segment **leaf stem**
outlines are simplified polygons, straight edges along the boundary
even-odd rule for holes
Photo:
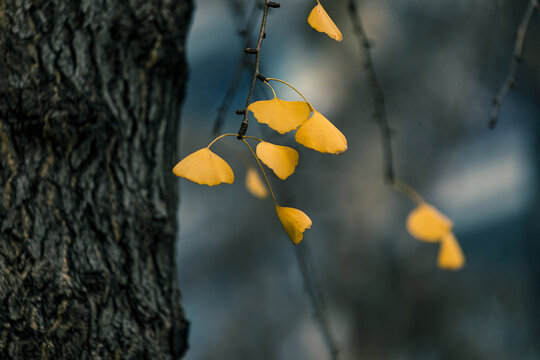
[[[256,137],[250,136],[245,136],[243,137],[259,141],[259,142],[263,142],[265,141]]]
[[[413,203],[420,204],[425,202],[425,201],[421,195],[419,193],[406,183],[403,182],[397,179],[395,179],[395,180],[391,185],[396,191],[400,192],[410,199]]]
[[[261,163],[259,159],[251,147],[246,141],[243,136],[241,139],[248,148],[253,156],[257,162],[266,181],[267,185],[269,189],[275,205],[277,205],[277,202],[273,191],[268,178]],[[251,138],[253,137],[248,137]]]
[[[274,96],[274,98],[277,98],[277,96],[274,89],[273,88],[267,81],[264,81],[264,82],[271,90]]]
[[[229,136],[236,136],[236,134],[228,133],[221,135],[214,139],[207,147],[208,148],[209,148],[217,141],[224,137]]]
[[[287,82],[276,78],[267,78],[267,81],[276,81],[282,83],[286,85],[295,91],[298,95],[302,97],[304,101],[308,104],[312,111],[313,110],[314,112],[314,109],[312,105],[310,103],[302,94],[302,93],[293,86]]]

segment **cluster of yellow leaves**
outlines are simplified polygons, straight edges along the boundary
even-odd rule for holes
[[[228,163],[209,149],[215,140],[209,146],[194,152],[183,159],[173,168],[173,173],[178,176],[183,177],[196,183],[211,186],[226,183],[234,183],[234,174]],[[283,180],[293,174],[298,163],[299,156],[297,151],[289,147],[274,144],[260,140],[256,150],[256,158],[273,170],[277,177]],[[274,197],[276,213],[291,241],[296,245],[302,240],[304,231],[311,227],[311,221],[305,213],[297,209],[278,206]],[[261,179],[253,167],[249,167],[246,176],[246,186],[251,193],[261,198],[267,197],[268,193]],[[235,134],[226,134],[216,139],[226,136]]]
[[[406,225],[411,235],[420,240],[428,242],[439,242],[440,246],[438,258],[438,266],[444,269],[457,270],[463,267],[465,263],[465,259],[460,246],[452,232],[453,222],[427,203],[421,203],[409,214]]]
[[[323,153],[340,154],[347,149],[347,141],[344,135],[327,119],[319,112],[314,109],[307,101],[285,101],[278,98],[274,92],[274,99],[253,102],[246,108],[252,112],[259,123],[267,124],[271,128],[281,134],[283,134],[296,129],[295,141],[304,146]],[[289,86],[293,87],[287,83],[283,82]]]

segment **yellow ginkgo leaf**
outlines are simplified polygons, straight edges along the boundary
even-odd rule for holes
[[[256,151],[257,157],[265,164],[274,171],[274,172],[280,179],[284,180],[291,175],[295,171],[295,167],[297,166],[299,158],[298,152],[290,147],[277,145],[263,141],[258,144]]]
[[[286,101],[276,98],[270,100],[258,101],[250,104],[247,109],[252,112],[258,122],[266,124],[271,128],[282,134],[284,134],[295,129],[308,119],[311,112],[311,108],[306,102],[300,101]]]
[[[449,232],[442,237],[438,258],[438,266],[443,269],[453,270],[457,270],[462,268],[465,263],[465,259],[461,248],[453,233]]]
[[[308,20],[309,25],[317,31],[326,33],[329,37],[339,42],[343,39],[342,35],[340,31],[329,16],[318,0],[317,1],[318,4],[314,7],[309,15]]]
[[[231,184],[234,180],[234,174],[227,162],[207,148],[203,148],[189,155],[179,162],[173,169],[173,173],[178,176],[183,177],[196,183],[211,186],[225,182]]]
[[[253,167],[249,167],[246,174],[246,187],[250,193],[259,198],[263,199],[268,197],[268,192],[264,184],[257,171]]]
[[[343,152],[347,149],[347,141],[345,137],[333,124],[317,111],[314,110],[313,115],[299,127],[295,135],[295,140],[299,143],[307,147],[323,153],[341,154]]]
[[[411,235],[418,239],[429,242],[435,242],[440,241],[443,236],[450,232],[453,224],[450,220],[429,204],[425,203],[421,203],[418,207],[411,212],[408,217],[406,223],[407,229]]]
[[[311,220],[305,213],[300,210],[294,208],[286,207],[281,207],[276,204],[276,211],[279,218],[287,234],[293,243],[296,245],[301,242],[303,238],[303,234],[305,230],[310,228],[312,224]]]

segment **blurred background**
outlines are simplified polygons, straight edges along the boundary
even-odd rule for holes
[[[516,75],[516,88],[505,97],[497,127],[492,131],[487,128],[493,100],[504,80],[514,47],[515,34],[528,0],[357,0],[360,16],[372,44],[372,55],[384,94],[391,128],[397,176],[418,190],[426,200],[454,221],[454,231],[468,259],[464,269],[456,272],[438,270],[436,263],[438,246],[417,241],[406,232],[405,219],[415,204],[384,184],[382,141],[374,116],[373,98],[363,67],[363,52],[354,36],[345,0],[323,1],[324,7],[345,36],[341,44],[310,28],[306,20],[315,0],[282,0],[280,9],[270,9],[261,62],[262,74],[290,82],[347,137],[349,149],[340,156],[321,154],[294,143],[294,134],[280,135],[251,119],[248,134],[299,150],[300,162],[295,173],[284,182],[268,172],[280,205],[298,207],[310,216],[314,224],[295,249],[280,224],[271,201],[255,198],[244,189],[245,164],[256,165],[244,147],[231,136],[211,147],[234,168],[236,183],[208,188],[180,179],[181,204],[179,214],[178,267],[185,311],[191,323],[190,349],[185,359],[267,359],[330,360],[328,345],[303,279],[296,250],[307,263],[320,307],[324,306],[330,332],[339,350],[339,359],[540,359],[540,14],[534,14],[524,44],[524,56]],[[179,159],[210,143],[216,115],[243,54],[244,40],[239,34],[253,10],[252,0],[198,0],[187,46],[191,73],[182,118]],[[244,107],[252,72],[245,71],[220,133],[237,132],[241,119],[233,111]],[[278,96],[288,100],[299,100],[294,93],[277,83]],[[270,94],[259,81],[255,99],[270,99]],[[262,10],[256,9],[252,35],[258,34]]]

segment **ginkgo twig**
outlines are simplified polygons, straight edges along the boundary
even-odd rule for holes
[[[381,88],[371,54],[371,45],[364,29],[359,15],[354,0],[349,0],[348,5],[349,15],[353,24],[354,31],[360,45],[364,50],[364,56],[365,58],[364,67],[373,96],[375,110],[374,114],[380,129],[383,145],[385,174],[384,175],[385,181],[396,190],[406,196],[412,201],[418,204],[425,201],[420,194],[410,186],[404,182],[397,179],[393,161],[393,154],[391,142],[392,132],[387,118],[384,95]]]
[[[218,108],[217,114],[214,122],[213,133],[216,136],[220,131],[224,121],[225,115],[227,113],[241,81],[244,70],[249,63],[248,59],[251,54],[244,52],[238,64],[222,102]],[[259,7],[259,4],[255,3],[245,25],[237,30],[244,40],[245,45],[244,48],[248,47],[251,40],[249,36],[254,25],[256,17],[255,18],[256,11]],[[237,3],[231,3],[234,8],[233,13],[237,13],[236,7],[239,7]]]
[[[237,136],[239,140],[246,134],[248,126],[248,113],[247,108],[251,102],[257,79],[260,75],[260,56],[262,44],[265,34],[269,7],[277,8],[281,5],[277,2],[265,0],[265,1],[258,40],[256,48],[246,48],[244,52],[256,55],[255,62],[254,71],[249,92],[246,101],[245,107],[242,112],[243,112],[243,119]]]
[[[363,47],[365,60],[364,66],[368,79],[369,85],[373,93],[375,110],[374,115],[379,125],[383,142],[385,162],[385,180],[392,185],[395,181],[395,173],[393,161],[393,155],[391,141],[392,131],[387,120],[385,105],[385,101],[371,55],[371,45],[363,27],[360,17],[356,9],[356,5],[354,0],[349,0],[348,7],[349,11],[349,15],[353,24],[354,31],[361,47]]]
[[[312,275],[312,270],[310,269],[307,257],[307,249],[304,247],[296,247],[295,250],[297,262],[300,270],[306,292],[312,302],[315,311],[314,316],[318,319],[322,334],[329,351],[332,360],[338,360],[339,349],[336,344],[330,325],[326,309],[326,305],[322,294],[317,283]]]
[[[501,104],[509,89],[515,87],[515,80],[514,78],[519,64],[522,60],[523,46],[524,40],[530,21],[535,10],[538,11],[540,7],[538,1],[539,0],[530,0],[527,6],[517,30],[514,49],[506,77],[497,95],[493,101],[493,106],[489,123],[489,128],[493,129],[496,125],[498,121]]]
[[[277,206],[277,202],[273,191],[268,178],[260,161],[258,157],[250,146],[245,139],[245,137],[255,139],[261,141],[263,141],[262,140],[249,136],[242,136],[241,139],[243,142],[247,147],[257,162],[262,173],[266,181],[267,185],[269,189],[274,202]]]

